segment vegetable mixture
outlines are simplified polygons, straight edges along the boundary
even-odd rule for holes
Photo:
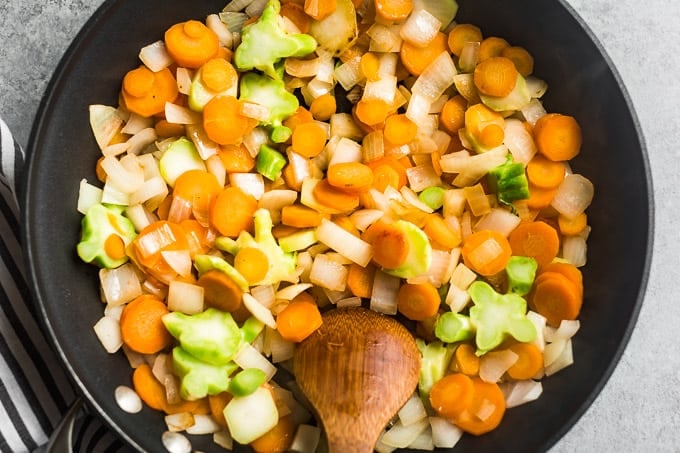
[[[105,314],[93,328],[109,353],[122,349],[130,363],[132,392],[123,392],[164,413],[168,429],[162,440],[173,452],[191,448],[185,434],[212,434],[216,443],[230,450],[234,442],[250,445],[256,452],[315,451],[322,435],[293,380],[272,380],[290,367],[295,347],[320,328],[324,310],[361,305],[401,320],[414,334],[423,359],[418,388],[383,433],[375,450],[451,448],[464,433],[483,435],[501,424],[506,409],[539,398],[544,378],[573,363],[571,337],[578,331],[583,294],[581,267],[586,264],[587,210],[593,196],[593,184],[569,166],[581,147],[581,129],[573,116],[546,112],[541,100],[548,83],[534,76],[531,52],[456,19],[455,0],[235,0],[217,14],[172,25],[162,39],[140,49],[140,65],[123,76],[118,106],[91,105],[89,121],[101,153],[96,168],[98,182],[81,182],[78,210],[83,214],[79,257],[99,267]]]

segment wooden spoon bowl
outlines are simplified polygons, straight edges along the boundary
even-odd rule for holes
[[[382,430],[413,393],[418,383],[421,358],[414,339],[410,332],[397,320],[364,308],[342,308],[329,311],[323,315],[323,325],[297,347],[294,359],[294,371],[298,384],[313,406],[325,431],[331,453],[355,453],[372,452]]]

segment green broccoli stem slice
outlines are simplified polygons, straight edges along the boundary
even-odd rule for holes
[[[263,143],[260,148],[258,155],[257,154],[256,167],[257,171],[263,176],[271,181],[277,180],[280,176],[284,167],[287,162],[286,158],[278,151],[271,147]]]
[[[440,315],[435,324],[435,336],[440,340],[446,343],[454,343],[467,340],[474,337],[475,331],[469,317],[459,313],[450,312],[446,312]]]
[[[537,267],[537,263],[534,258],[522,256],[512,256],[509,260],[505,270],[508,278],[508,292],[510,292],[523,296],[530,292],[536,275]]]

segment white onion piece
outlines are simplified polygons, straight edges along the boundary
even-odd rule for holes
[[[101,202],[103,190],[93,185],[88,183],[86,179],[81,179],[79,187],[79,192],[77,204],[77,208],[78,212],[84,215],[86,214],[90,207]]]
[[[268,382],[273,377],[277,370],[273,364],[259,352],[249,344],[245,343],[238,351],[233,360],[238,365],[243,369],[252,368],[256,368],[261,370],[265,373]]]
[[[395,277],[378,270],[375,275],[370,301],[370,308],[375,311],[386,314],[393,315],[397,314],[397,305],[396,301],[398,292],[401,285],[401,280],[397,277]]]
[[[113,306],[107,304],[104,310],[104,316],[112,318],[118,321],[119,321],[125,306],[123,305],[117,305]]]
[[[420,131],[420,125],[426,123],[429,117],[429,113],[431,109],[432,102],[424,95],[419,93],[412,93],[412,95],[407,106],[406,115],[409,119],[418,125]]]
[[[500,208],[492,208],[490,212],[482,217],[474,226],[474,231],[479,231],[487,229],[489,230],[496,231],[507,237],[519,224],[521,221],[520,217],[506,209]]]
[[[421,9],[412,13],[404,23],[400,30],[400,35],[402,39],[417,47],[425,48],[433,40],[442,26],[442,22],[425,9]]]
[[[193,415],[194,420],[194,424],[186,428],[186,433],[194,435],[199,435],[212,434],[222,430],[222,427],[214,420],[212,416],[208,415],[200,414]]]
[[[345,91],[349,91],[356,86],[361,79],[361,75],[359,69],[359,65],[360,57],[355,57],[335,68],[334,75],[335,80],[342,86]]]
[[[481,43],[476,41],[467,41],[463,46],[459,59],[459,66],[462,72],[468,73],[473,72],[478,62],[479,51]]]
[[[544,367],[546,368],[550,366],[562,353],[565,347],[568,340],[559,339],[551,343],[546,344],[543,352],[544,358]]]
[[[337,136],[349,138],[357,141],[361,140],[365,135],[361,129],[354,120],[351,114],[345,113],[337,113],[332,115],[330,121],[331,129],[330,136]]]
[[[179,412],[181,413],[170,414],[165,416],[164,420],[169,432],[179,432],[184,431],[195,423],[194,420],[194,415],[189,412]]]
[[[543,389],[540,381],[528,380],[524,380],[510,383],[503,384],[503,389],[506,396],[506,407],[509,408],[516,407],[535,400],[542,394]]]
[[[139,165],[137,170],[133,165],[130,165],[130,160],[124,157],[120,160],[111,156],[107,156],[102,159],[101,164],[102,169],[106,172],[107,178],[107,183],[113,186],[120,191],[124,193],[129,194],[139,189],[144,182],[144,176],[143,171]]]
[[[234,443],[232,438],[228,430],[223,430],[213,434],[213,442],[217,445],[227,450],[232,451]]]
[[[119,407],[124,411],[132,414],[140,412],[142,410],[143,406],[141,399],[137,393],[131,388],[127,386],[121,385],[115,388],[114,393],[114,397]]]
[[[138,55],[141,61],[153,72],[158,72],[170,66],[174,61],[167,51],[164,41],[160,40],[146,46],[142,47]]]
[[[249,17],[259,17],[262,13],[266,5],[268,0],[252,0],[246,7],[244,11]]]
[[[258,173],[231,173],[229,176],[229,180],[232,185],[239,188],[245,193],[253,196],[257,200],[259,200],[265,192],[265,186],[263,176]]]
[[[567,340],[573,337],[578,331],[580,327],[580,320],[562,320],[559,327],[548,334],[548,332],[546,329],[545,336],[545,340],[548,342],[552,342],[558,340],[558,339]]]
[[[225,23],[220,19],[219,15],[215,14],[211,14],[206,17],[206,26],[214,32],[217,36],[220,43],[223,47],[231,49],[233,44],[233,36]]]
[[[97,337],[104,348],[109,353],[114,353],[118,351],[123,344],[121,335],[119,322],[115,318],[108,316],[101,317],[93,327]]]
[[[280,210],[284,207],[293,204],[297,199],[297,192],[293,190],[283,189],[276,189],[265,192],[258,201],[258,208],[261,208],[271,210]]]
[[[316,452],[321,436],[321,429],[315,426],[304,424],[299,425],[292,443],[290,449],[291,452],[302,453],[312,453]]]
[[[348,297],[340,299],[335,302],[335,304],[337,308],[348,307],[358,307],[362,305],[362,300],[360,297],[352,296],[353,297]]]
[[[346,286],[347,274],[348,271],[346,267],[329,258],[324,254],[318,254],[314,259],[309,277],[311,283],[321,287],[336,291],[344,291]]]
[[[124,116],[122,112],[114,107],[104,105],[94,104],[89,106],[89,123],[96,141],[100,149],[104,149],[109,144],[111,140],[118,132],[124,124]]]
[[[139,154],[147,147],[152,144],[156,141],[158,137],[154,128],[152,127],[148,127],[141,130],[135,134],[127,140],[128,148],[127,153],[136,155]]]
[[[395,53],[400,51],[403,40],[399,34],[399,27],[396,27],[375,23],[366,31],[366,35],[370,37],[369,48],[369,52],[384,53]]]
[[[192,449],[191,443],[187,437],[177,432],[173,432],[167,431],[162,434],[161,438],[163,445],[169,453],[191,453]]]
[[[280,363],[293,358],[295,350],[295,344],[284,339],[277,330],[267,329],[266,334],[269,341],[269,345],[271,352],[271,359],[273,363]]]
[[[368,227],[380,219],[384,216],[384,212],[382,210],[374,209],[362,209],[352,213],[349,218],[352,223],[357,230],[361,231],[365,231]]]
[[[409,425],[403,425],[402,421],[397,421],[381,438],[381,442],[389,446],[397,448],[407,448],[423,431],[429,427],[429,421],[426,419],[422,419]]]
[[[531,135],[521,121],[516,119],[506,119],[504,126],[504,143],[512,155],[514,161],[526,164],[533,158],[537,151],[535,143]]]
[[[423,165],[418,165],[406,169],[406,175],[409,182],[409,186],[412,191],[419,192],[429,187],[440,186],[442,182],[440,177],[436,172],[432,164],[428,163]]]
[[[390,106],[393,102],[395,97],[395,93],[397,89],[397,77],[393,75],[383,75],[378,80],[366,82],[362,99],[365,100],[379,100],[384,102]]]
[[[322,243],[333,249],[344,257],[364,267],[369,263],[372,257],[372,248],[370,244],[355,236],[335,223],[326,219],[322,219],[320,226],[316,230],[316,237]]]
[[[480,360],[480,364],[479,375],[482,380],[486,382],[495,383],[499,381],[503,375],[518,359],[518,355],[508,349],[505,350],[489,352],[483,355]]]
[[[260,304],[269,309],[272,307],[276,299],[276,295],[274,287],[271,285],[259,285],[251,288],[251,294]]]
[[[362,155],[363,161],[367,163],[381,159],[385,155],[384,138],[381,130],[377,130],[366,135],[362,143]]]
[[[168,221],[175,223],[180,223],[181,221],[189,219],[193,213],[193,206],[191,202],[182,198],[174,195],[168,213]]]
[[[140,282],[136,272],[131,264],[128,263],[114,269],[106,269],[104,268],[99,271],[100,284],[103,292],[105,301],[111,305],[120,305],[130,301],[142,294]]]
[[[182,106],[170,102],[166,102],[164,111],[166,119],[169,123],[180,124],[199,124],[202,120],[200,114]]]
[[[129,117],[124,126],[120,132],[125,134],[134,135],[146,128],[153,127],[153,118],[149,117],[144,117],[138,114],[134,113],[130,113]]]
[[[189,315],[201,313],[204,309],[204,288],[200,286],[178,280],[174,280],[170,282],[168,290],[167,304],[170,311],[177,311]],[[160,252],[163,253],[173,253],[171,252]],[[188,262],[191,263],[190,257]],[[167,262],[168,260],[164,255]]]
[[[265,128],[261,127],[257,127],[246,135],[243,140],[243,144],[248,150],[252,157],[256,157],[258,155],[261,145],[268,143],[269,139],[269,135]]]
[[[136,205],[145,204],[149,210],[155,210],[162,200],[168,195],[169,191],[166,183],[161,176],[156,176],[146,181],[134,192],[130,194],[129,201],[130,205]]]
[[[429,421],[432,431],[432,435],[433,443],[436,448],[453,448],[463,435],[463,431],[455,425],[444,418],[436,417],[429,417]]]
[[[544,336],[544,331],[546,327],[546,323],[547,321],[545,317],[536,312],[529,310],[527,313],[527,318],[534,324],[537,334],[536,338],[531,343],[535,345],[543,352],[545,347],[546,342]]]
[[[307,283],[300,283],[287,286],[284,288],[277,291],[275,295],[275,299],[286,300],[291,300],[314,285]]]
[[[268,308],[264,306],[256,299],[252,295],[248,293],[243,293],[243,302],[246,307],[251,314],[266,325],[272,328],[276,328],[276,322],[271,312]]]
[[[409,449],[418,450],[430,451],[434,450],[434,446],[431,429],[430,429],[429,422],[427,428],[419,434],[417,438],[408,446]]]
[[[403,425],[407,426],[416,422],[419,422],[427,417],[427,412],[420,396],[414,393],[406,402],[398,412],[399,419]]]
[[[579,174],[568,174],[560,185],[550,205],[561,214],[572,219],[584,212],[591,203],[594,195],[594,188],[592,182],[585,177]]]
[[[520,110],[525,119],[533,126],[539,119],[547,113],[542,103],[539,99],[533,98],[527,105],[523,106]]]
[[[527,87],[532,98],[541,98],[546,92],[548,88],[548,84],[543,80],[539,79],[534,76],[529,76],[525,78]]]
[[[110,145],[106,146],[102,151],[102,155],[106,157],[107,156],[118,156],[128,151],[130,145],[126,141],[121,143],[117,143]]]
[[[571,339],[564,341],[564,345],[559,354],[550,364],[545,367],[545,375],[548,376],[552,375],[570,365],[574,363],[573,354],[572,343]],[[546,347],[546,349],[552,344],[556,343],[552,343]]]
[[[582,236],[570,236],[565,238],[564,238],[562,246],[562,257],[576,267],[581,267],[585,265],[587,261],[587,242]]]
[[[178,67],[176,71],[176,79],[179,93],[186,95],[189,95],[191,89],[193,74],[191,70],[187,68]]]
[[[445,90],[453,84],[454,78],[457,74],[457,70],[449,52],[445,51],[438,55],[425,69],[418,77],[411,90],[413,95],[422,95],[432,104],[443,94]]]

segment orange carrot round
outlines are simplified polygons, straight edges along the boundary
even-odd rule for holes
[[[147,406],[155,410],[164,411],[167,405],[166,392],[165,387],[158,381],[154,375],[150,365],[144,363],[135,368],[132,378],[133,387],[135,391]]]
[[[537,153],[528,163],[526,169],[528,181],[535,186],[546,189],[553,189],[559,187],[565,177],[566,169],[565,164],[560,161],[552,161]]]
[[[476,348],[472,345],[468,343],[461,343],[456,349],[454,355],[455,363],[458,371],[467,375],[470,376],[478,375],[479,372],[480,362],[479,356],[476,355]]]
[[[546,318],[548,324],[554,327],[558,327],[562,320],[573,320],[578,317],[582,303],[582,294],[574,283],[563,275],[555,272],[544,273],[540,281],[536,283],[531,298],[531,305],[536,312],[542,315]]]
[[[386,21],[393,22],[397,22],[405,20],[410,14],[413,9],[413,0],[375,0],[375,9],[378,16]]]
[[[372,293],[373,283],[376,271],[376,267],[370,263],[365,268],[355,263],[353,263],[349,266],[347,278],[347,286],[354,296],[364,298],[370,298]]]
[[[391,186],[395,189],[399,189],[404,186],[407,182],[406,167],[398,160],[393,157],[383,157],[383,158],[370,162],[367,164],[373,171],[374,178],[373,181],[373,187],[383,193],[387,187]]]
[[[403,231],[389,223],[381,222],[376,222],[365,231],[364,240],[372,244],[373,252],[373,261],[380,266],[387,269],[395,269],[402,265],[408,257],[409,249],[409,243]]]
[[[269,431],[249,444],[256,453],[283,453],[289,450],[295,437],[296,426],[291,415],[280,417],[278,423]]]
[[[328,208],[341,212],[348,212],[357,208],[359,203],[359,199],[358,195],[344,191],[330,185],[327,179],[323,179],[314,186],[313,193],[314,196],[320,203]]]
[[[451,53],[459,57],[465,44],[468,42],[482,42],[482,33],[478,26],[466,23],[461,23],[454,26],[449,33],[447,42]]]
[[[166,31],[164,37],[167,50],[170,55],[178,65],[188,68],[198,68],[218,53],[219,47],[219,40],[216,34],[200,21],[190,20],[189,21],[175,24]]]
[[[245,146],[241,144],[242,145],[225,145],[220,148],[218,155],[224,166],[227,173],[247,173],[254,169],[256,164],[255,160]]]
[[[512,378],[518,380],[526,380],[534,377],[543,369],[543,355],[540,349],[535,345],[531,343],[515,343],[508,348],[518,356],[517,361],[507,370],[507,374]]]
[[[558,217],[558,224],[560,232],[564,235],[568,236],[577,235],[581,233],[587,226],[587,215],[584,211],[578,215],[572,218],[570,218],[560,214]]]
[[[397,298],[397,305],[399,312],[409,319],[416,321],[422,321],[433,316],[437,313],[441,303],[441,299],[437,290],[431,283],[412,284],[406,283],[400,287]]]
[[[154,354],[168,347],[172,342],[172,337],[165,327],[162,321],[163,316],[170,312],[163,301],[152,295],[142,295],[127,304],[123,310],[120,320],[121,335],[123,343],[131,349],[142,354]]]
[[[575,118],[571,116],[554,113],[550,113],[539,118],[535,124],[533,129],[534,137],[538,151],[550,160],[557,161],[567,161],[572,159],[579,154],[582,142],[582,136],[581,129]]]
[[[204,297],[205,305],[209,307],[213,307],[226,312],[235,312],[241,307],[243,292],[232,279],[224,273],[218,270],[209,270],[201,275],[196,284],[204,288]]]
[[[266,254],[258,248],[254,247],[244,247],[237,252],[234,261],[234,267],[249,283],[253,284],[263,279],[267,274],[269,270],[269,260]]]
[[[442,216],[436,213],[432,213],[427,216],[423,228],[423,230],[433,244],[439,245],[441,249],[449,250],[460,245],[461,239],[460,235],[453,232]]]
[[[327,138],[327,131],[316,122],[306,122],[297,125],[293,130],[292,137],[292,150],[305,157],[311,158],[316,156],[322,152],[326,144]]]
[[[106,253],[111,259],[118,260],[123,259],[126,255],[125,247],[125,243],[119,235],[115,234],[110,234],[105,240],[104,244],[104,248]]]
[[[388,143],[399,146],[407,144],[413,141],[416,137],[418,130],[418,126],[404,114],[394,114],[387,117],[385,121],[384,133],[384,138]]]
[[[279,313],[276,319],[276,324],[278,332],[285,340],[293,342],[301,342],[319,328],[322,324],[322,318],[318,306],[314,303],[304,300],[297,300],[290,303]]]
[[[359,69],[361,75],[369,81],[375,81],[379,80],[379,75],[380,61],[376,54],[371,52],[367,52],[360,58]]]
[[[315,98],[312,102],[309,109],[310,112],[316,120],[321,121],[328,121],[332,115],[336,113],[337,105],[336,100],[334,95],[328,93]]]
[[[498,384],[485,382],[478,377],[471,378],[473,385],[473,395],[472,400],[467,408],[460,414],[452,419],[454,423],[464,431],[471,434],[479,436],[495,429],[500,423],[505,413],[506,406],[504,395]]]
[[[464,373],[453,373],[445,376],[441,379],[435,382],[430,391],[429,398],[432,407],[439,416],[449,419],[459,416],[471,403],[473,399],[474,387],[472,379]]]
[[[294,205],[284,206],[281,211],[281,224],[297,228],[310,228],[319,226],[324,218],[327,216],[315,210],[299,204],[292,204]]]
[[[232,64],[223,58],[213,58],[204,63],[201,68],[201,80],[207,88],[215,92],[221,92],[228,89],[238,82],[238,75]]]
[[[166,102],[174,102],[179,93],[176,81],[170,70],[166,68],[158,72],[153,72],[144,65],[140,65],[139,67],[128,72],[123,79],[121,94],[125,105],[127,109],[144,117],[148,117],[159,114],[164,112]]]
[[[371,188],[373,181],[373,170],[368,166],[358,162],[348,162],[335,164],[328,167],[327,172],[328,183],[332,186],[346,191],[352,193],[363,192]]]
[[[481,62],[489,58],[501,56],[504,49],[510,47],[509,43],[505,39],[498,37],[491,36],[486,38],[481,41],[478,58],[478,61]]]
[[[181,174],[176,180],[173,190],[173,196],[180,197],[187,201],[192,202],[197,198],[212,197],[217,195],[223,189],[216,177],[211,173],[204,170],[190,170]]]
[[[527,77],[533,72],[534,62],[533,58],[529,52],[522,47],[516,46],[513,46],[502,49],[501,56],[508,58],[513,61],[518,71],[523,77]]]
[[[213,98],[204,106],[203,115],[203,126],[209,138],[221,145],[239,144],[245,135],[249,133],[257,125],[257,121],[244,116],[241,112],[241,106],[239,101],[233,96],[221,95]]]
[[[461,252],[465,265],[483,276],[490,276],[502,271],[505,267],[509,259],[513,252],[507,238],[497,231],[489,230],[482,230],[466,236]]]
[[[384,123],[389,113],[390,106],[385,101],[378,99],[362,99],[355,105],[355,113],[359,121],[369,126],[373,126]]]
[[[544,266],[551,262],[556,256],[559,250],[560,243],[558,233],[553,227],[542,221],[536,221],[519,224],[510,234],[508,239],[513,255],[535,258],[539,267]]]
[[[444,105],[440,114],[440,124],[445,130],[451,134],[457,134],[459,130],[465,126],[465,111],[467,108],[467,100],[461,95],[456,95],[449,99]]]
[[[230,237],[237,237],[243,230],[251,231],[253,227],[253,218],[254,214],[257,209],[257,200],[251,195],[247,194],[237,187],[233,186],[229,186],[222,190],[216,199],[212,207],[210,219],[211,223],[222,235]]]
[[[557,188],[547,189],[541,188],[529,183],[529,198],[526,200],[528,208],[540,210],[549,207],[554,197],[557,192]]]
[[[416,76],[420,75],[431,62],[444,51],[448,51],[448,38],[446,34],[439,32],[427,47],[421,48],[407,42],[403,42],[400,53],[400,59],[404,66],[411,74]]]
[[[504,57],[491,57],[479,63],[474,70],[474,83],[480,93],[490,96],[504,97],[510,94],[514,88],[517,80],[518,72],[512,60]]]

